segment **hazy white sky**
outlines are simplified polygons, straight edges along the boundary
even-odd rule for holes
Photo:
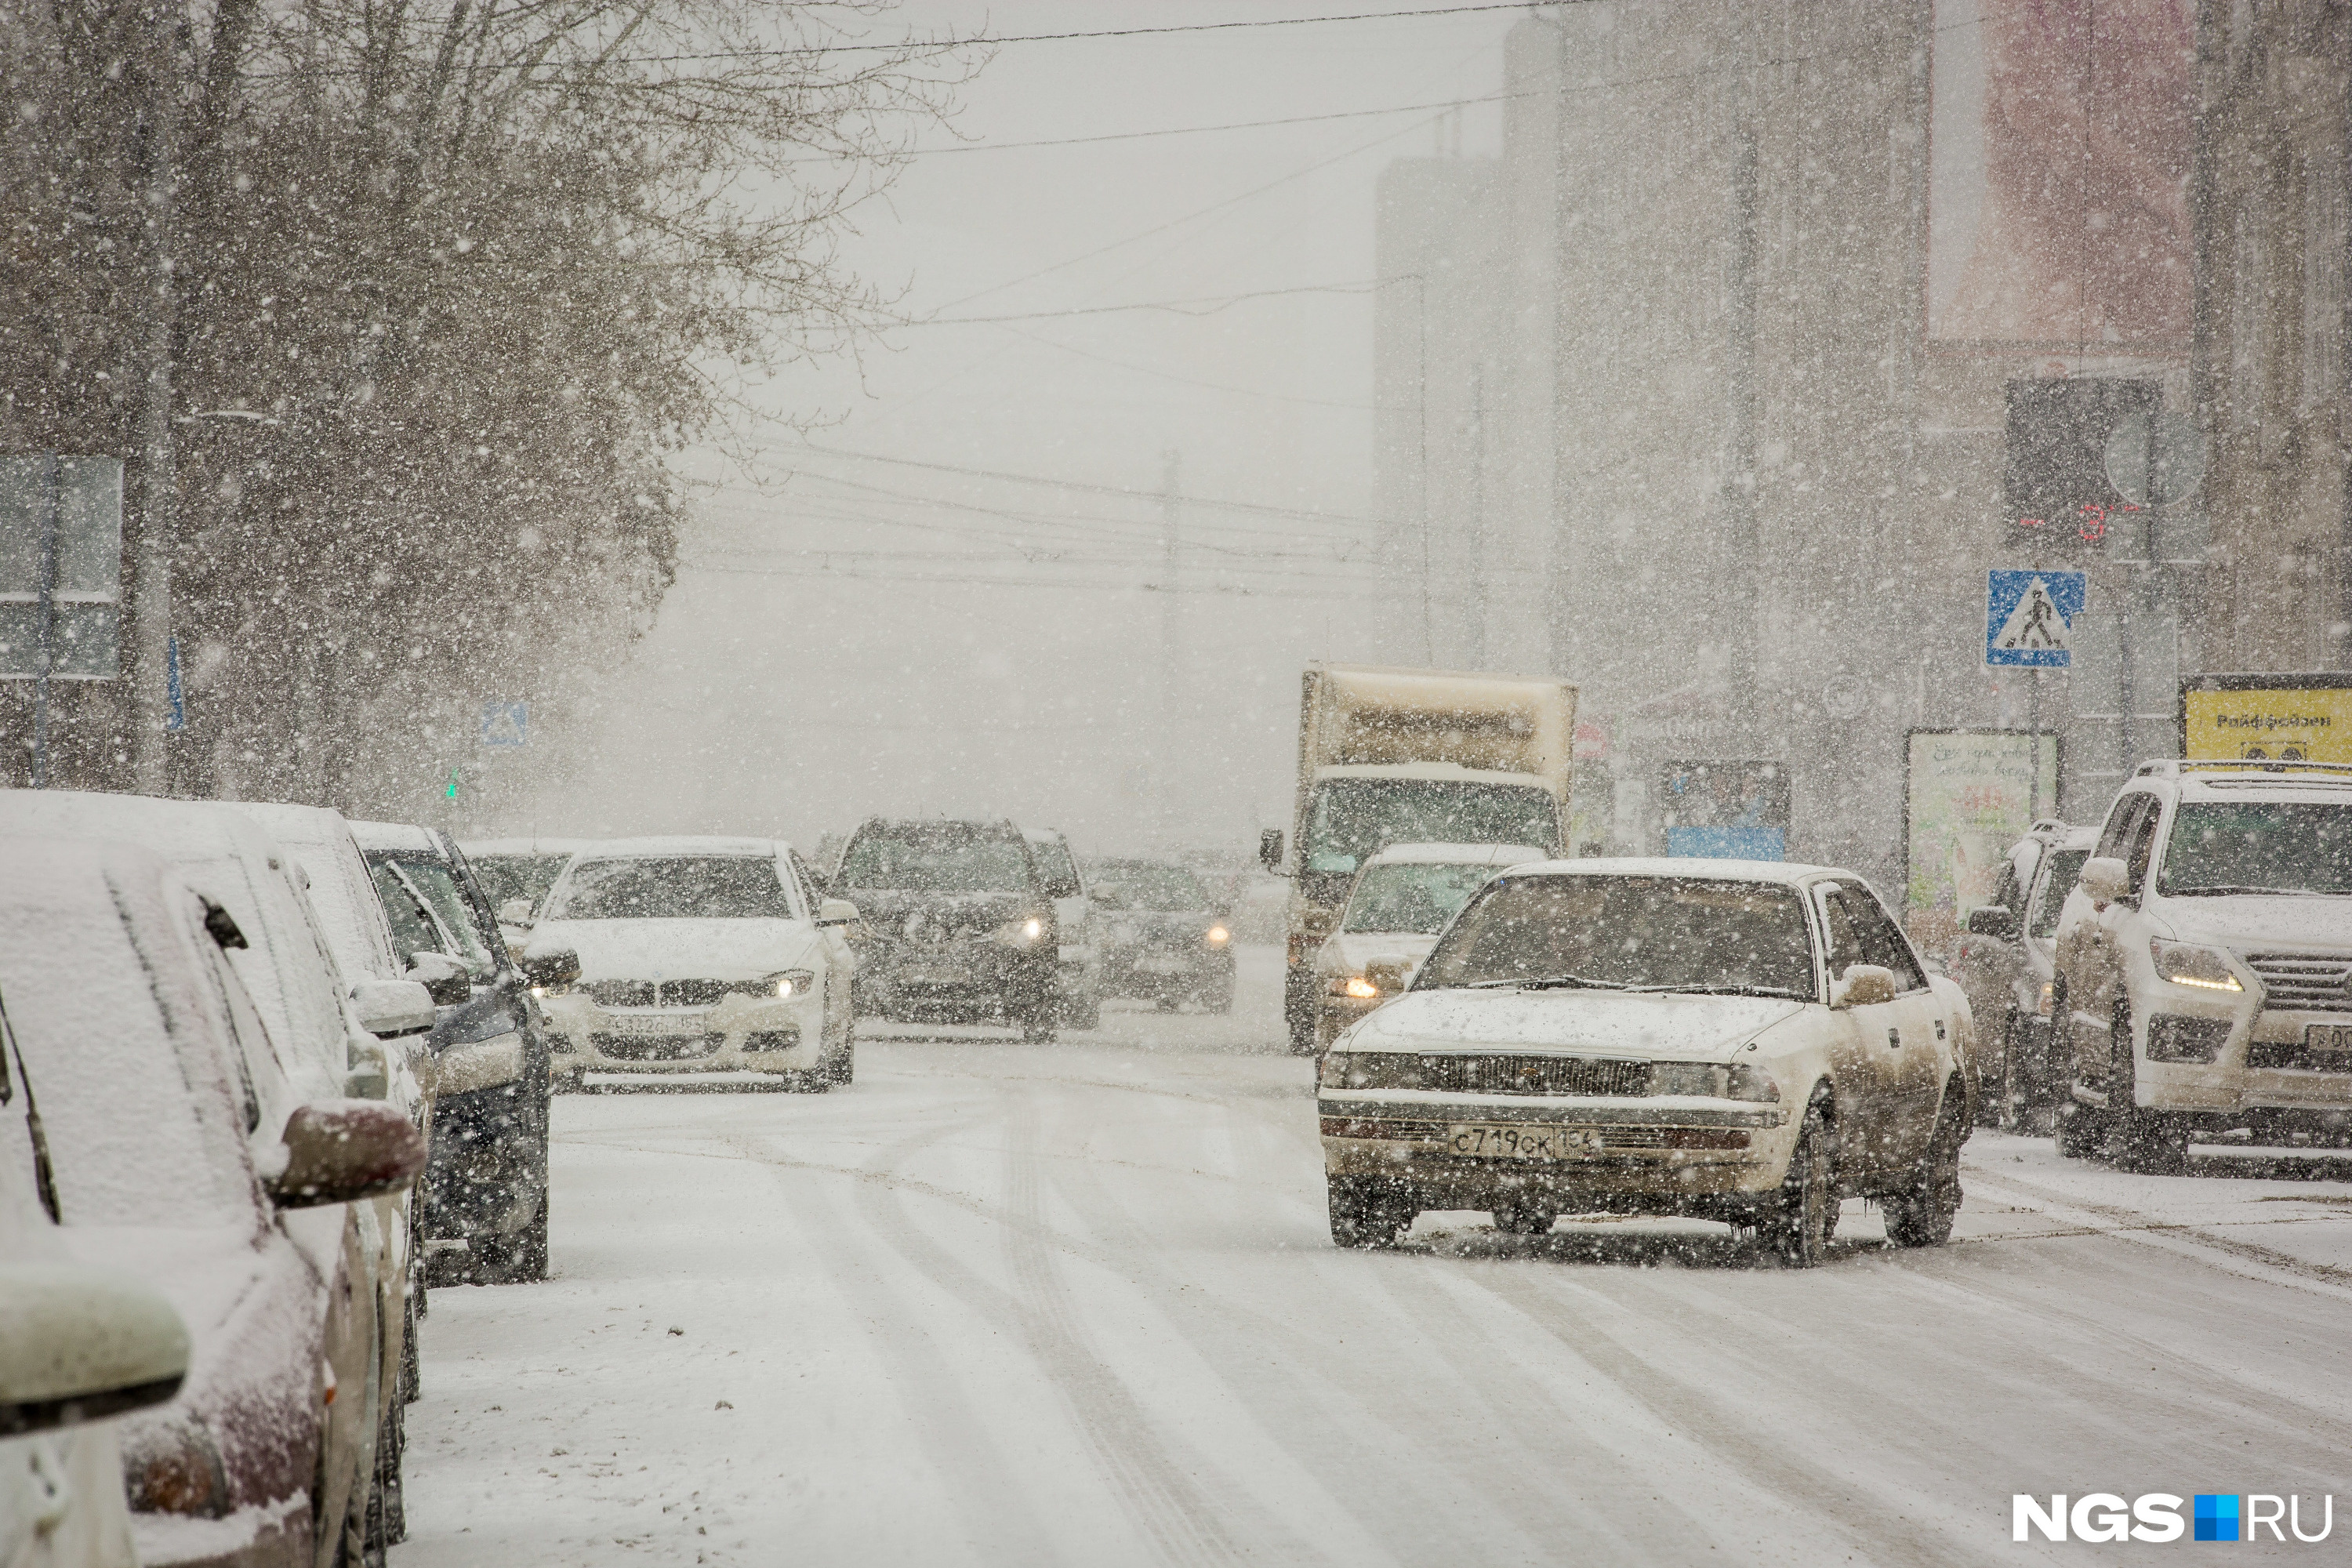
[[[714,462],[680,580],[638,656],[606,682],[594,766],[532,815],[541,830],[765,830],[807,841],[870,812],[985,813],[1066,828],[1084,848],[1107,853],[1151,841],[1159,799],[1177,802],[1176,839],[1235,851],[1288,813],[1298,669],[1305,658],[1387,656],[1369,567],[1370,300],[1361,291],[1294,292],[1208,310],[1045,314],[1366,281],[1371,268],[1373,183],[1391,157],[1495,151],[1500,107],[1483,103],[1439,125],[1433,110],[1121,142],[924,155],[860,216],[846,253],[858,271],[901,295],[908,316],[1039,316],[1013,322],[892,330],[852,363],[783,366],[760,394],[777,413],[835,420],[812,438],[841,451],[1156,492],[1173,452],[1186,495],[1330,515],[1308,517],[1184,506],[1174,728],[1167,726],[1159,502],[802,452],[788,430],[769,428],[748,472]],[[1005,44],[966,90],[955,133],[982,146],[1429,104],[1498,93],[1507,12],[1104,40]],[[1378,0],[1040,0],[992,5],[910,0],[879,26],[1016,34],[1414,8]]]

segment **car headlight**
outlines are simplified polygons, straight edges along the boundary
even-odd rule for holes
[[[760,984],[758,994],[785,999],[810,994],[816,988],[817,979],[814,972],[804,969],[794,969],[770,975]]]
[[[1381,994],[1378,985],[1365,975],[1358,973],[1340,977],[1335,977],[1327,984],[1330,994],[1358,1000],[1376,1000]]]
[[[2244,989],[2223,952],[2211,947],[2152,939],[2150,948],[2157,976],[2169,983],[2208,991],[2237,993]]]
[[[1055,933],[1051,920],[1039,915],[1033,914],[1018,917],[998,927],[992,934],[992,941],[1019,950],[1029,950],[1054,939]]]
[[[2036,1016],[2045,1018],[2051,1016],[2053,1004],[2054,982],[2046,980],[2040,986],[2036,1006]]]
[[[1335,1050],[1325,1055],[1318,1072],[1318,1083],[1325,1088],[1357,1089],[1416,1089],[1426,1087],[1427,1076],[1424,1061],[1418,1054],[1343,1052]]]
[[[1227,928],[1220,924],[1211,926],[1205,934],[1204,940],[1211,947],[1223,947],[1229,942],[1231,934]]]
[[[1649,1093],[1659,1096],[1687,1096],[1773,1103],[1780,1100],[1779,1086],[1767,1070],[1747,1063],[1728,1064],[1656,1062],[1651,1063]]]

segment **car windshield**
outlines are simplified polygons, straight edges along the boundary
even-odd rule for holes
[[[2195,802],[2179,805],[2165,856],[2160,891],[2168,896],[2268,891],[2321,894],[2352,894],[2352,805],[2313,803]]]
[[[450,868],[435,857],[381,851],[368,855],[369,866],[403,959],[418,951],[444,951],[464,962],[477,980],[488,978],[496,965],[470,904]],[[430,911],[431,920],[425,920],[419,906]]]
[[[961,823],[904,824],[861,833],[848,849],[838,881],[849,888],[929,892],[1026,891],[1030,886],[1029,862],[1020,843],[1006,837],[987,835]]]
[[[791,919],[794,916],[772,857],[746,855],[634,857],[582,860],[575,865],[546,912],[549,920],[732,919]]]
[[[1208,908],[1209,899],[1192,872],[1185,868],[1145,863],[1112,863],[1102,868],[1096,896],[1106,907],[1141,911],[1191,911]]]
[[[572,857],[567,853],[499,854],[469,857],[473,869],[494,910],[510,900],[524,899],[535,907],[547,894]]]
[[[1456,920],[1434,950],[1415,989],[1537,982],[1672,991],[1748,991],[1812,999],[1816,987],[1811,938],[1800,899],[1790,887],[1675,876],[1550,876],[1509,877],[1482,893]]]
[[[1308,872],[1349,873],[1389,845],[1428,842],[1550,846],[1559,841],[1559,815],[1553,796],[1541,787],[1397,778],[1339,778],[1318,786],[1308,811],[1303,849]]]
[[[2038,938],[2054,935],[2064,902],[2077,881],[2082,867],[2089,857],[2089,848],[2055,850],[2049,856],[2047,878],[2028,933]]]
[[[1370,931],[1436,934],[1496,868],[1488,864],[1436,863],[1396,863],[1370,867],[1359,877],[1342,917],[1341,930],[1351,932]]]

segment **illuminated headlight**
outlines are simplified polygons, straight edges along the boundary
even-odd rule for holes
[[[1220,924],[1212,926],[1205,934],[1205,942],[1213,947],[1223,947],[1230,942],[1231,934],[1228,929]]]
[[[1654,1095],[1725,1099],[1771,1103],[1780,1100],[1779,1086],[1767,1071],[1748,1063],[1724,1064],[1654,1062],[1651,1065],[1649,1092]]]
[[[770,975],[761,984],[761,995],[772,994],[782,999],[807,995],[814,990],[817,983],[814,973],[802,968]]]
[[[2154,939],[2149,943],[2157,976],[2171,984],[2214,992],[2237,993],[2244,989],[2230,964],[2226,954],[2213,948]]]
[[[549,997],[570,994],[577,988],[572,984],[551,986],[534,984],[530,988],[531,995],[536,999],[543,1000]]]
[[[1332,1051],[1324,1058],[1318,1075],[1320,1087],[1352,1089],[1410,1089],[1426,1087],[1427,1074],[1423,1060],[1419,1055]]]
[[[1334,994],[1360,1000],[1377,999],[1381,994],[1378,985],[1363,974],[1353,974],[1341,978],[1335,978],[1328,983],[1328,989]]]
[[[992,934],[992,940],[1007,946],[1021,950],[1030,949],[1053,939],[1055,933],[1051,922],[1042,916],[1029,915],[1017,918],[997,928]]]
[[[2051,1016],[2053,1002],[2054,982],[2045,981],[2040,987],[2036,1006],[2036,1016],[2046,1018]]]

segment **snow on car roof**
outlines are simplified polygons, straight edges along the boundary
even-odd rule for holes
[[[580,852],[602,858],[696,855],[777,857],[787,851],[791,846],[780,839],[708,836],[670,836],[605,840],[583,846]]]
[[[332,808],[278,803],[233,802],[227,806],[257,821],[291,853],[309,877],[310,902],[347,977],[398,978],[403,972],[382,907],[344,817]]]
[[[429,831],[416,825],[378,822],[348,821],[347,825],[354,839],[363,851],[394,851],[426,854],[437,857],[441,854],[439,844]]]
[[[2342,802],[2352,786],[2352,768],[2305,766],[2188,763],[2165,769],[2144,767],[2138,777],[2171,779],[2182,799],[2243,799],[2252,795],[2292,803]]]
[[[1547,851],[1534,846],[1425,842],[1391,845],[1364,862],[1366,867],[1402,863],[1432,863],[1508,866],[1547,860]]]
[[[1679,857],[1626,857],[1552,860],[1516,867],[1515,870],[1529,874],[1612,875],[1675,877],[1796,885],[1818,877],[1836,877],[1866,885],[1866,879],[1851,870],[1810,864]]]
[[[460,848],[470,858],[488,856],[547,856],[568,855],[600,847],[602,840],[583,838],[543,837],[510,837],[460,841]]]

